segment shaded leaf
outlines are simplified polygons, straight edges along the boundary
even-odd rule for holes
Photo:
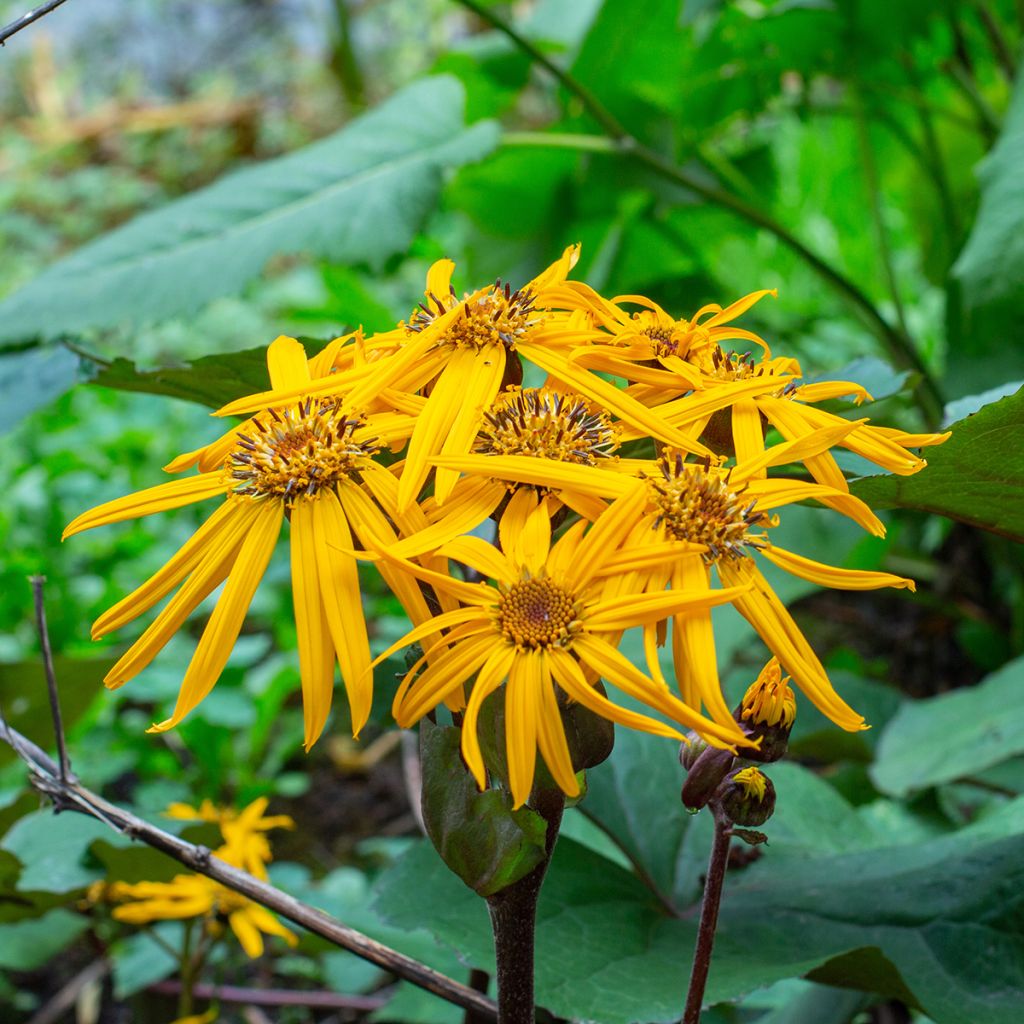
[[[0,355],[0,433],[7,431],[28,414],[50,402],[72,386],[78,375],[79,359],[64,347],[37,348]]]
[[[1001,762],[1024,753],[1024,659],[1016,659],[977,685],[927,699],[906,702],[882,734],[875,763],[871,769],[872,779],[882,791],[895,796],[904,796],[919,790],[976,774]]]
[[[0,925],[0,967],[13,970],[26,971],[41,966],[71,943],[88,927],[88,919],[62,909],[55,909],[40,918]]]
[[[928,467],[910,478],[890,475],[866,477],[850,486],[854,493],[874,507],[902,507],[940,514],[1019,540],[1024,539],[1024,429],[1024,388],[1014,394],[984,407],[974,414],[952,425],[952,436],[944,445],[926,450]]]
[[[444,169],[482,157],[497,144],[497,127],[491,122],[463,125],[464,89],[453,77],[439,76],[417,81],[333,135],[293,153],[228,176],[206,188],[128,223],[59,261],[0,304],[0,338],[24,338],[170,316],[192,311],[213,298],[236,292],[261,272],[270,256],[305,251],[337,261],[364,261],[378,268],[388,257],[406,248],[423,218],[435,205]]]

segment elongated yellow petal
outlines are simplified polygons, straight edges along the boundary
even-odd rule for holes
[[[835,691],[817,657],[785,607],[752,562],[744,560],[733,563],[723,560],[717,566],[723,582],[739,584],[754,582],[754,589],[738,598],[734,603],[737,608],[752,625],[796,682],[823,714],[849,732],[864,728],[864,719],[845,703]]]
[[[537,725],[537,741],[541,754],[550,773],[564,793],[570,797],[578,797],[580,790],[573,766],[551,677],[551,669],[544,650],[527,657],[526,662],[530,683],[539,698]]]
[[[291,516],[291,565],[292,587],[303,699],[304,745],[308,752],[323,731],[332,703],[334,680],[334,652],[322,605],[318,563],[319,553],[314,534],[314,506],[323,502],[323,497],[314,500],[301,500],[294,505]]]
[[[684,556],[694,554],[699,555],[707,550],[706,545],[682,541],[664,541],[632,546],[615,553],[606,560],[601,571],[602,575],[642,571],[661,568]]]
[[[509,781],[513,799],[513,809],[522,806],[529,797],[532,789],[537,747],[537,723],[539,699],[536,661],[540,655],[517,652],[509,671],[505,702],[505,726]]]
[[[651,594],[634,595],[596,602],[586,616],[586,627],[595,630],[624,629],[655,622],[673,615],[685,615],[734,601],[750,586],[680,592],[673,590]]]
[[[479,671],[464,712],[461,736],[461,747],[464,758],[481,790],[487,786],[486,767],[481,751],[477,729],[477,720],[484,700],[502,684],[507,676],[516,652],[514,647],[502,644],[492,651]]]
[[[432,617],[427,621],[415,627],[375,658],[371,664],[373,668],[397,652],[428,637],[433,633],[462,624],[482,615],[480,608],[472,607],[459,609]]]
[[[275,390],[301,387],[309,383],[311,377],[304,347],[294,337],[280,335],[269,345],[267,352],[267,363],[271,387]]]
[[[459,457],[440,456],[429,460],[433,465],[510,481],[542,487],[565,487],[578,493],[598,497],[616,497],[628,492],[634,484],[627,477],[609,470],[518,455],[467,455]]]
[[[854,397],[858,404],[864,400],[872,401],[873,397],[864,387],[856,383],[848,381],[821,381],[800,385],[795,396],[800,402],[815,403],[843,397]]]
[[[403,695],[400,702],[396,701],[392,711],[397,722],[404,728],[420,719],[424,714],[437,706],[454,689],[462,684],[477,671],[494,649],[497,641],[493,633],[463,640],[427,667]]]
[[[570,577],[581,590],[587,583],[602,571],[608,559],[612,557],[630,533],[638,529],[647,500],[646,486],[636,481],[630,481],[630,490],[611,505],[593,525],[580,543],[571,570]]]
[[[263,955],[264,945],[261,933],[249,918],[246,910],[236,910],[228,914],[228,924],[238,940],[244,951],[250,958],[255,959]]]
[[[354,408],[362,408],[374,400],[381,391],[396,384],[404,375],[413,374],[404,380],[402,390],[415,391],[427,383],[445,366],[447,355],[445,351],[436,347],[436,340],[430,332],[425,331],[418,334],[408,336],[399,349],[392,355],[369,366],[370,371],[349,393],[349,404]]]
[[[452,541],[439,550],[439,554],[470,566],[491,579],[511,583],[515,581],[518,574],[509,559],[499,550],[479,537],[465,536]]]
[[[237,531],[245,511],[233,501],[227,501],[214,512],[168,562],[143,584],[97,618],[92,628],[92,639],[96,640],[132,620],[153,606],[177,586],[207,555],[210,547],[225,530]]]
[[[470,353],[475,358],[459,373],[466,374],[456,396],[452,395],[457,413],[439,452],[445,455],[460,455],[468,452],[472,446],[482,423],[485,411],[492,405],[498,393],[504,373],[507,358],[504,346],[493,346],[478,353]],[[447,501],[458,479],[458,472],[438,467],[435,479],[435,499],[439,505]],[[432,393],[431,401],[436,399]],[[458,386],[457,378],[453,383]]]
[[[765,468],[804,460],[808,457],[820,454],[840,443],[856,429],[861,421],[848,421],[840,419],[836,423],[818,430],[813,430],[802,437],[771,446],[754,456],[738,461],[730,476],[730,483],[737,486],[749,480],[763,478]]]
[[[637,730],[681,740],[683,734],[669,725],[647,716],[622,707],[609,700],[588,683],[579,663],[565,650],[551,646],[546,653],[555,679],[570,698],[609,720]]]
[[[521,488],[514,492],[502,514],[499,524],[499,538],[502,551],[512,555],[516,550],[517,540],[524,529],[531,514],[538,508],[539,496],[529,488]]]
[[[254,593],[272,555],[284,513],[283,504],[276,502],[266,502],[260,508],[244,540],[226,584],[185,674],[174,710],[170,718],[151,727],[150,731],[162,732],[174,727],[209,693],[227,661]]]
[[[867,590],[888,587],[916,590],[916,585],[913,580],[885,572],[848,569],[827,565],[785,550],[773,545],[761,549],[761,555],[786,571],[825,587],[850,590]]]
[[[518,344],[517,348],[524,358],[571,385],[582,394],[603,405],[609,411],[627,423],[645,430],[652,436],[693,454],[707,456],[711,454],[704,446],[692,440],[676,428],[629,396],[625,392],[597,376],[581,371],[560,353],[531,344]]]
[[[760,413],[755,402],[750,399],[744,399],[733,404],[731,411],[731,425],[737,463],[756,458],[764,452],[764,434]],[[758,475],[765,475],[767,470],[761,470]]]
[[[320,599],[349,700],[353,731],[356,737],[368,718],[372,702],[372,679],[368,637],[356,560],[342,551],[353,542],[340,499],[328,490],[312,503],[313,549],[319,572]]]
[[[513,556],[512,561],[527,568],[532,576],[539,575],[548,557],[551,539],[551,526],[550,513],[546,501],[541,501],[528,516],[522,528],[515,537],[512,548]],[[502,529],[503,546],[506,531]]]
[[[139,638],[109,671],[103,680],[108,688],[117,688],[138,674],[166,644],[197,606],[223,582],[234,564],[246,533],[252,523],[256,509],[239,508],[237,516],[228,528],[209,541],[205,555],[179,590]]]
[[[65,529],[62,540],[85,530],[112,523],[141,517],[191,504],[225,492],[229,489],[222,473],[213,473],[173,480],[100,505],[76,517]]]
[[[672,621],[674,666],[683,692],[696,693],[698,697],[695,707],[704,706],[712,719],[724,725],[733,722],[733,716],[724,698],[718,673],[715,642],[711,616],[708,610],[699,610],[692,614],[674,616]],[[699,556],[680,559],[675,563],[672,582],[674,588],[683,592],[697,594],[710,590],[708,571]]]
[[[807,413],[810,408],[778,399],[763,398],[759,402],[759,407],[769,420],[787,440],[798,440],[812,433],[815,428],[808,422]],[[815,455],[808,455],[803,458],[803,462],[814,478],[821,484],[846,492],[848,488],[844,475],[829,452],[825,451]]]
[[[683,703],[668,691],[656,685],[607,642],[587,634],[581,634],[573,640],[573,650],[598,674],[633,697],[662,712],[675,721],[696,731],[713,745],[732,748],[744,739],[738,726],[730,728],[711,721]]]
[[[777,289],[766,289],[753,292],[732,303],[701,324],[705,328],[727,323],[737,318],[766,296],[777,297]]]

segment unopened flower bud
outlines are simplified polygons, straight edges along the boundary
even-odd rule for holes
[[[779,760],[786,752],[789,736],[796,717],[796,701],[792,690],[789,686],[790,677],[783,678],[778,659],[773,657],[764,667],[755,681],[748,689],[735,713],[736,720],[745,727],[751,739],[761,739],[760,747],[743,748],[742,754],[746,759],[764,763]]]
[[[688,809],[695,811],[704,807],[715,793],[734,762],[734,754],[730,751],[712,747],[706,745],[695,758],[691,758],[688,766],[684,760],[684,766],[688,768],[688,774],[682,788],[681,797],[683,803]]]
[[[775,790],[771,780],[756,767],[752,766],[737,771],[727,778],[720,791],[720,797],[722,808],[734,824],[742,826],[754,826],[763,824],[773,813],[776,800]]]

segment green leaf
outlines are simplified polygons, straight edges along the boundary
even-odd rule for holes
[[[1024,388],[1013,395],[983,407],[976,413],[952,425],[952,436],[943,445],[925,450],[929,465],[923,470],[911,477],[873,476],[855,482],[851,487],[855,494],[874,507],[902,507],[941,514],[1019,540],[1024,539],[1024,429]]]
[[[376,267],[407,247],[419,225],[436,203],[445,169],[482,157],[496,145],[498,130],[493,122],[463,125],[464,91],[455,78],[439,76],[417,81],[333,135],[293,153],[228,176],[161,209],[143,215],[59,261],[0,304],[0,338],[27,338],[189,313],[214,297],[236,292],[261,273],[269,258],[282,253],[307,252],[341,262],[366,262]]]
[[[926,843],[820,856],[802,861],[797,872],[790,857],[776,855],[770,841],[753,871],[729,873],[708,989],[708,1002],[731,1000],[762,985],[814,971],[818,980],[888,993],[901,992],[939,1024],[1017,1024],[1024,985],[1024,863],[1019,854],[1019,812],[983,830],[970,829]],[[564,839],[557,846],[538,909],[537,1002],[559,1016],[615,1024],[678,1018],[697,927],[693,919],[666,917],[634,875]],[[494,969],[487,918],[478,900],[450,876],[428,845],[420,842],[378,879],[377,910],[395,928],[426,926],[474,967]]]
[[[1018,658],[977,685],[927,699],[906,702],[882,734],[876,761],[871,770],[872,780],[884,792],[898,797],[972,775],[1024,752],[1024,702],[1020,699],[1024,686],[1024,658]]]
[[[83,863],[90,845],[99,838],[111,844],[128,845],[132,840],[120,836],[103,822],[77,813],[54,814],[50,809],[44,809],[24,817],[13,826],[4,837],[0,847],[16,856],[24,866],[16,887],[21,892],[40,891],[55,893],[67,893],[84,887],[103,876],[102,869]]]
[[[966,338],[992,339],[1001,347],[1006,336],[1016,334],[1024,323],[1021,310],[1024,306],[1024,176],[1019,172],[1024,160],[1024,77],[1019,76],[998,143],[977,168],[982,200],[971,234],[953,269],[962,284]],[[977,343],[969,343],[969,350],[977,354]]]
[[[172,975],[180,965],[178,961],[163,945],[168,945],[172,949],[180,949],[183,935],[183,925],[176,921],[165,921],[152,924],[149,929],[129,936],[115,948],[113,973],[114,993],[117,999],[125,999],[147,987]],[[150,934],[150,930],[158,934],[163,944]]]
[[[68,389],[78,379],[79,359],[64,347],[38,347],[27,350],[0,355],[0,433],[4,433],[30,413],[47,404]]]
[[[420,744],[423,779],[422,801],[424,821],[427,832],[447,866],[481,896],[493,895],[524,876],[544,860],[545,854],[546,824],[540,816],[527,807],[512,811],[509,793],[491,789],[481,792],[461,759],[460,746],[461,731],[453,727],[439,727],[425,719],[420,725]]]
[[[62,909],[55,909],[40,918],[0,925],[0,968],[22,971],[32,970],[43,965],[77,938],[89,925],[88,919]]]

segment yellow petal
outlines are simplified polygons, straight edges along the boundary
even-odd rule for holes
[[[227,662],[252,598],[273,552],[283,517],[283,504],[276,502],[266,502],[260,508],[245,538],[229,577],[185,674],[174,710],[170,718],[152,727],[149,731],[164,731],[175,726],[209,693]]]
[[[318,567],[318,549],[314,534],[314,505],[322,503],[323,497],[311,500],[301,500],[293,506],[291,518],[291,576],[303,703],[305,750],[309,750],[322,733],[331,707],[334,682],[334,652],[321,601]]]
[[[237,503],[227,501],[211,515],[165,565],[138,588],[98,617],[92,628],[92,639],[96,640],[130,621],[150,608],[177,586],[207,556],[209,549],[226,530],[237,531],[244,513]]]
[[[609,700],[588,683],[578,662],[564,649],[550,647],[547,653],[553,675],[570,698],[609,720],[637,730],[681,740],[683,735],[674,728],[648,716],[624,708]]]
[[[916,590],[916,583],[912,580],[884,572],[840,568],[821,563],[772,545],[761,549],[761,555],[786,571],[825,587],[850,590],[867,590],[888,587]]]
[[[595,522],[581,542],[571,569],[571,578],[581,588],[602,570],[608,559],[614,555],[629,534],[638,529],[647,500],[647,488],[636,481],[629,481],[630,489],[624,496],[616,500]]]
[[[470,566],[489,578],[510,584],[516,580],[518,575],[513,565],[505,555],[491,544],[478,537],[472,536],[465,536],[450,542],[440,549],[439,554]]]
[[[261,956],[264,950],[262,935],[249,918],[245,909],[232,912],[228,916],[228,923],[246,954],[251,958],[257,958]]]
[[[755,402],[749,398],[734,403],[731,412],[731,425],[737,463],[756,458],[764,452],[764,434],[760,413]],[[762,470],[758,475],[764,475],[766,471]]]
[[[767,295],[777,298],[777,289],[766,289],[750,293],[721,310],[700,325],[706,328],[730,322],[741,315]]]
[[[490,634],[463,640],[432,664],[428,666],[394,705],[393,712],[396,721],[403,727],[410,725],[441,703],[445,696],[475,673],[495,648],[496,638]]]
[[[528,519],[538,506],[539,500],[535,492],[526,488],[521,488],[514,493],[502,514],[499,524],[499,536],[501,549],[508,554],[515,552],[517,539],[525,528]]]
[[[625,629],[658,621],[672,615],[686,615],[733,601],[748,588],[731,587],[715,590],[709,589],[682,592],[673,590],[651,594],[633,595],[596,602],[586,617],[587,628],[595,630]]]
[[[271,388],[278,390],[300,387],[308,384],[311,378],[304,346],[294,338],[282,335],[269,345],[267,352],[267,362]]]
[[[565,487],[579,493],[599,497],[616,497],[628,492],[633,484],[629,479],[618,473],[600,468],[583,466],[524,456],[502,455],[498,456],[466,455],[459,457],[440,456],[430,459],[432,465],[479,475],[542,487]]]
[[[550,512],[545,501],[541,501],[527,517],[522,529],[516,534],[511,550],[513,554],[513,562],[526,567],[532,576],[537,576],[546,562],[549,553],[551,538],[551,527]],[[502,529],[503,546],[506,531]]]
[[[488,518],[499,505],[506,492],[502,484],[486,480],[465,480],[448,500],[440,517],[428,527],[400,541],[390,548],[392,554],[400,558],[411,558],[429,552],[434,552],[455,538],[468,534]]]
[[[573,766],[551,677],[551,670],[544,652],[540,651],[527,657],[528,672],[536,677],[532,682],[539,697],[537,739],[541,754],[553,778],[565,794],[570,797],[578,797],[580,790]]]
[[[446,300],[451,294],[451,278],[456,266],[453,260],[445,258],[435,261],[428,270],[426,281],[425,296],[428,300],[435,299]]]
[[[109,671],[103,680],[107,688],[117,688],[138,674],[166,644],[196,607],[222,583],[232,568],[239,553],[244,538],[257,509],[240,508],[230,528],[210,540],[205,556],[179,590],[139,638]]]
[[[515,655],[515,647],[503,644],[492,651],[480,669],[466,705],[461,732],[461,747],[464,759],[482,791],[487,786],[486,767],[481,751],[477,729],[477,720],[484,700],[504,682]]]
[[[539,693],[537,664],[538,656],[517,652],[509,671],[505,702],[505,722],[506,744],[510,786],[513,798],[513,809],[522,806],[529,797],[532,789],[537,747],[537,724]]]
[[[76,517],[65,529],[62,539],[94,527],[144,516],[194,503],[219,494],[224,494],[228,490],[223,473],[212,473],[170,481],[100,505]]]

